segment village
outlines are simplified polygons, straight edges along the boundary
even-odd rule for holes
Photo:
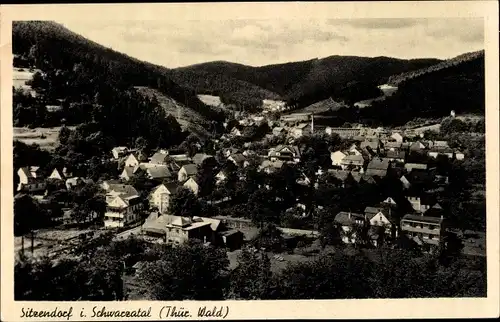
[[[70,228],[72,220],[71,208],[63,208],[60,218],[54,218],[54,228],[41,229],[16,239],[16,249],[22,253],[55,258],[69,254],[80,243],[86,243],[104,233],[113,232],[115,240],[122,240],[131,236],[148,242],[177,246],[194,239],[210,245],[226,249],[230,259],[236,260],[236,255],[241,248],[250,247],[256,251],[254,240],[263,226],[248,217],[203,213],[191,214],[189,209],[184,209],[181,216],[172,213],[172,199],[181,191],[186,190],[209,205],[222,207],[231,202],[231,194],[216,194],[200,197],[199,171],[209,166],[213,169],[215,189],[222,189],[231,174],[228,166],[239,173],[238,180],[246,181],[243,169],[254,166],[260,175],[269,176],[280,171],[286,166],[297,167],[300,173],[295,184],[320,190],[325,177],[333,178],[336,189],[345,189],[362,184],[376,185],[388,175],[397,178],[403,186],[403,197],[387,195],[377,203],[370,204],[362,210],[342,209],[332,217],[341,244],[373,248],[400,247],[402,238],[424,251],[431,253],[448,247],[449,232],[457,232],[465,245],[463,251],[475,256],[485,256],[485,233],[470,231],[459,231],[448,224],[448,211],[441,206],[437,192],[449,189],[448,175],[435,167],[438,160],[461,161],[468,157],[459,149],[450,147],[447,141],[425,139],[424,134],[414,130],[403,131],[359,126],[338,128],[315,126],[315,116],[311,113],[288,114],[270,121],[265,110],[261,113],[239,118],[224,134],[212,143],[219,149],[212,155],[200,151],[191,155],[181,150],[158,150],[149,155],[135,149],[124,146],[114,147],[103,159],[117,164],[119,176],[96,182],[106,203],[100,226],[95,224],[98,213],[89,213],[85,220],[94,224],[91,228]],[[15,200],[30,195],[42,205],[52,196],[47,184],[56,182],[67,191],[95,182],[88,178],[75,177],[65,168],[54,168],[48,177],[42,176],[36,163],[31,166],[17,169],[18,183]],[[350,144],[339,150],[330,151],[330,165],[319,167],[308,177],[303,170],[304,149],[296,142],[313,135],[326,137],[337,136]],[[253,141],[231,147],[231,142],[238,139],[251,127],[258,127],[265,123],[269,129],[262,140],[272,142],[277,140],[281,143],[266,149],[252,150]],[[316,241],[322,236],[321,229],[317,224],[313,227],[278,227],[288,244],[304,239]],[[297,198],[296,205],[282,211],[297,216],[298,220],[315,218],[324,207]],[[152,188],[146,196],[130,182],[139,177],[147,181]],[[297,256],[275,252],[272,259],[277,262],[295,261]],[[283,106],[264,102],[274,112]],[[269,184],[259,188],[270,189]],[[201,150],[199,143],[195,150]],[[142,266],[140,261],[134,267]]]

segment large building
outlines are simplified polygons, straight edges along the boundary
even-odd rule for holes
[[[126,227],[140,220],[140,212],[143,208],[143,203],[137,191],[131,185],[115,184],[111,184],[106,195],[106,212],[104,216],[104,227],[109,228]]]
[[[422,246],[427,245],[432,245],[437,246],[441,245],[443,241],[444,225],[444,220],[443,216],[438,217],[428,216],[421,214],[406,214],[401,221],[401,228],[402,234],[405,234],[409,238],[413,240],[418,244]]]

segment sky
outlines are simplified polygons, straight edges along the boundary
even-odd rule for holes
[[[189,21],[149,20],[145,21],[129,20],[109,20],[105,21],[77,20],[57,21],[69,29],[105,46],[139,59],[170,68],[185,66],[205,62],[222,60],[254,66],[258,66],[327,57],[332,55],[383,56],[402,58],[451,58],[466,52],[484,49],[484,31],[483,20],[479,18],[439,18],[331,19],[299,20],[278,18],[262,20],[207,20]]]

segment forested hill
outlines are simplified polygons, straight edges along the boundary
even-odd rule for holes
[[[389,85],[397,86],[402,83],[409,80],[431,73],[435,72],[455,66],[464,64],[468,62],[484,60],[484,50],[480,50],[482,51],[469,52],[447,60],[441,62],[435,65],[429,67],[408,72],[397,75],[391,76],[388,81]]]
[[[361,117],[372,121],[376,124],[401,125],[415,117],[432,118],[448,116],[453,109],[457,113],[476,113],[484,115],[485,111],[485,80],[484,51],[459,56],[432,67],[396,77],[391,80],[399,86],[397,92],[383,101],[373,103],[371,107],[362,109]]]
[[[248,107],[256,105],[264,98],[275,99],[279,98],[300,106],[305,106],[332,96],[336,97],[345,95],[346,89],[358,83],[369,84],[373,88],[386,82],[390,76],[431,66],[441,61],[436,59],[424,59],[406,60],[384,57],[331,56],[326,58],[304,61],[255,67],[221,61],[204,63],[175,69],[171,71],[172,78],[178,83],[200,93],[208,93],[221,96],[221,100],[227,104],[238,104]],[[237,99],[246,98],[242,101]]]
[[[159,90],[164,94],[182,103],[210,119],[218,118],[217,112],[213,111],[199,100],[193,91],[184,88],[175,83],[168,75],[168,69],[139,60],[100,45],[77,34],[54,22],[44,21],[21,21],[13,23],[13,52],[15,56],[14,64],[20,66],[28,64],[48,73],[57,72],[64,78],[66,73],[74,73],[78,71],[76,78],[71,87],[60,86],[59,91],[66,91],[72,100],[91,98],[102,95],[108,88],[129,89],[134,86],[146,86]]]

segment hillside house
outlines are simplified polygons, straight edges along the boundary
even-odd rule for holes
[[[362,142],[361,142],[359,146],[361,149],[368,148],[377,153],[379,153],[382,146],[382,144],[380,140],[378,139],[373,139],[371,140],[365,140]]]
[[[191,160],[189,156],[185,153],[178,152],[176,151],[173,151],[169,152],[169,163],[175,162],[174,163],[180,166],[184,165],[192,163],[191,162]]]
[[[303,136],[311,135],[313,130],[311,124],[307,123],[302,123],[290,129],[290,135],[294,138],[299,138]]]
[[[233,163],[238,167],[244,167],[248,166],[249,163],[244,155],[240,153],[236,153],[238,154],[233,154],[228,157],[227,159]]]
[[[274,127],[272,130],[272,134],[275,136],[279,136],[286,133],[284,128],[282,127]]]
[[[114,159],[117,160],[125,156],[129,151],[127,147],[123,146],[119,146],[114,148],[113,148],[111,152]]]
[[[443,243],[444,225],[444,217],[437,217],[425,216],[422,214],[406,214],[401,220],[400,226],[402,234],[404,234],[410,239],[416,242],[418,245],[426,247],[431,246],[438,246]]]
[[[171,183],[161,184],[155,187],[149,196],[149,201],[151,206],[157,208],[160,213],[167,213],[169,208],[170,202],[172,195],[176,193],[179,187],[178,183],[173,182]]]
[[[93,183],[93,180],[79,177],[74,177],[66,179],[65,183],[67,190],[70,190],[74,188],[75,187],[87,184],[89,184]]]
[[[391,141],[387,141],[385,142],[384,143],[384,147],[385,151],[401,151],[402,149],[402,143],[400,142]]]
[[[359,128],[338,128],[326,127],[325,129],[325,133],[329,135],[336,134],[340,136],[342,138],[351,138],[359,136],[361,136],[361,129]]]
[[[427,154],[428,154],[429,157],[437,158],[440,155],[446,156],[450,159],[453,159],[454,154],[453,153],[453,149],[452,149],[448,147],[435,146],[431,148],[430,149]]]
[[[199,190],[199,186],[198,184],[193,177],[190,177],[185,183],[184,181],[183,187],[184,187],[190,190],[196,195],[198,195]]]
[[[338,150],[339,151],[332,152],[330,157],[332,162],[332,166],[341,166],[342,162],[342,161],[347,155],[347,154],[343,152]]]
[[[261,164],[258,169],[259,171],[263,171],[268,174],[273,173],[278,170],[282,168],[284,164],[284,162],[279,160],[273,161],[268,160],[264,160]]]
[[[300,162],[301,154],[300,150],[298,146],[292,145],[280,145],[278,146],[270,149],[268,153],[268,156],[271,161],[275,161],[279,160],[285,162],[292,162],[296,163]]]
[[[384,236],[377,236],[383,238],[372,240],[375,242],[375,246],[379,245],[381,240],[388,239],[395,239],[398,235],[397,228],[399,223],[396,220],[392,211],[391,207],[366,207],[364,212],[367,219],[371,227],[372,226],[384,227]]]
[[[130,186],[122,185],[122,187],[116,186],[106,194],[106,212],[104,216],[104,228],[110,228],[125,227],[140,220],[140,212],[143,208],[142,200],[136,190]]]
[[[17,187],[17,192],[33,192],[44,191],[46,187],[46,184],[42,177],[40,172],[40,168],[36,166],[30,166],[24,167],[19,168],[17,172],[19,179],[19,183]]]
[[[402,143],[404,139],[403,135],[401,133],[397,132],[393,132],[390,137],[392,139],[396,142],[398,143]]]
[[[48,179],[61,180],[65,180],[65,179],[69,174],[66,167],[61,170],[56,168],[53,170],[48,178]]]
[[[169,179],[173,178],[173,175],[168,166],[157,166],[155,167],[151,167],[146,169],[146,175],[148,179],[155,180],[162,180]]]
[[[381,178],[385,177],[389,168],[390,162],[388,159],[376,158],[374,158],[374,159],[370,161],[366,169],[365,174],[369,176],[377,176]]]
[[[424,195],[420,196],[408,196],[406,197],[412,207],[416,212],[423,213],[430,209],[433,206],[437,204],[436,199],[431,196],[427,195]]]
[[[420,153],[424,152],[427,148],[427,146],[423,143],[419,141],[415,141],[417,142],[413,142],[409,147],[409,150],[412,152]]]
[[[359,238],[361,238],[360,233],[360,228],[364,227],[366,223],[364,215],[356,213],[346,212],[342,211],[337,214],[334,219],[335,225],[340,229],[341,233],[341,238],[344,243],[348,244],[352,244],[356,243]]]
[[[150,159],[150,163],[156,165],[167,165],[169,160],[167,151],[159,151],[155,153],[154,153],[152,157]]]
[[[237,127],[233,127],[230,132],[230,135],[233,136],[242,136],[242,130]]]
[[[126,159],[124,165],[126,167],[134,167],[139,166],[139,164],[143,161],[147,160],[147,157],[141,153],[131,153]]]
[[[455,153],[455,158],[458,160],[463,160],[465,158],[465,154],[459,150],[456,150]]]
[[[422,191],[431,187],[434,181],[433,177],[428,171],[424,170],[415,169],[408,173],[401,176],[400,181],[402,182],[404,189],[413,189],[418,191]]]
[[[341,166],[342,170],[353,170],[357,171],[364,172],[363,168],[365,163],[365,159],[362,155],[358,155],[354,154],[352,155],[348,155],[344,158],[343,158],[341,162]]]
[[[223,153],[224,157],[228,158],[230,155],[240,153],[242,152],[238,149],[233,147],[229,147],[231,148],[227,148],[223,149]]]
[[[406,156],[406,152],[402,151],[398,151],[390,150],[386,152],[386,156],[385,157],[391,161],[404,163],[405,161]]]
[[[199,166],[200,165],[206,160],[210,159],[214,159],[213,161],[215,162],[215,158],[213,155],[209,155],[204,153],[196,153],[191,159],[193,163]]]
[[[178,180],[179,182],[183,182],[187,180],[188,178],[196,176],[198,172],[197,166],[194,164],[187,164],[183,166],[182,166],[178,172]]]

